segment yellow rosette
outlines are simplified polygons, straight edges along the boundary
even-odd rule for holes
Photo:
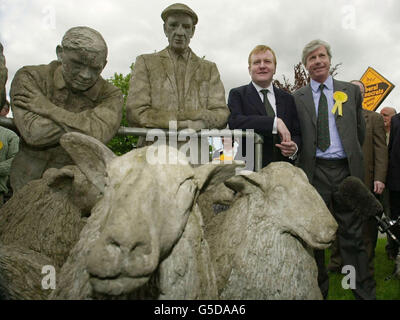
[[[335,93],[334,91],[333,97],[335,101],[335,103],[332,109],[332,113],[335,114],[336,112],[337,109],[338,111],[338,115],[341,116],[343,115],[342,104],[348,100],[348,98],[347,94],[341,91],[336,91]]]
[[[0,149],[4,148],[3,147],[3,144],[1,140],[0,142]]]

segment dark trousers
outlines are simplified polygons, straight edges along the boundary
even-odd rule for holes
[[[314,175],[313,185],[322,197],[338,224],[337,238],[340,252],[342,257],[343,265],[349,265],[354,267],[356,279],[355,283],[357,287],[352,291],[356,299],[376,299],[375,287],[375,283],[368,270],[368,257],[362,237],[362,219],[354,212],[342,212],[336,209],[337,204],[334,200],[333,194],[336,192],[339,185],[350,173],[347,160],[325,160],[317,159],[316,167]],[[324,251],[319,250],[314,251],[316,261],[318,268],[318,281],[323,297],[327,298],[329,287],[329,279],[325,265],[324,256]]]
[[[392,220],[396,220],[400,215],[400,191],[389,190],[390,213],[390,217],[388,217]],[[394,258],[397,255],[399,248],[395,241],[393,241],[389,236],[388,238],[387,250]],[[400,228],[395,228],[397,229],[391,230],[398,239],[400,239]]]
[[[371,217],[363,222],[362,233],[363,238],[367,253],[368,257],[369,265],[369,271],[372,277],[374,275],[374,267],[375,249],[377,244],[378,234],[378,224],[375,218]],[[330,262],[329,263],[328,268],[341,270],[343,265],[341,257],[337,238],[332,245],[331,248]],[[375,196],[379,199],[382,198],[378,195]]]

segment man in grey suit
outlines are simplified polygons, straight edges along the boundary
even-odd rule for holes
[[[318,40],[313,40],[304,47],[302,61],[306,68],[311,79],[310,84],[296,91],[294,96],[298,113],[303,140],[303,148],[299,155],[298,161],[299,167],[304,170],[311,184],[316,188],[337,221],[339,226],[337,234],[344,265],[351,266],[356,283],[353,293],[357,299],[376,299],[375,284],[368,270],[368,258],[362,238],[362,224],[361,217],[356,216],[353,212],[341,212],[335,209],[337,204],[333,196],[339,185],[345,178],[351,175],[363,180],[364,172],[362,148],[365,132],[365,123],[362,113],[362,98],[358,86],[350,83],[336,80],[330,75],[331,55],[330,45],[324,41]],[[323,249],[314,252],[318,268],[318,281],[323,297],[327,297],[329,285],[329,280],[325,266]]]

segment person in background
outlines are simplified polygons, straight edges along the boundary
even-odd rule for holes
[[[384,107],[380,110],[380,114],[383,115],[386,134],[386,143],[388,146],[389,142],[391,125],[391,119],[397,112],[395,108],[391,107]],[[390,204],[390,193],[388,189],[389,188],[385,188],[381,199],[384,210],[386,216],[390,218],[391,217]],[[394,260],[395,258],[394,252],[396,251],[396,245],[390,236],[387,236],[387,243],[385,247],[386,252],[388,260]]]
[[[387,180],[387,187],[389,191],[390,217],[392,220],[396,220],[400,215],[400,114],[396,114],[391,117],[390,131],[390,135],[388,148],[389,154],[389,162]],[[398,253],[399,248],[397,244],[393,241],[388,243],[387,250],[388,258],[394,260]],[[397,229],[394,234],[398,237],[400,237],[400,230]]]
[[[391,119],[396,113],[396,109],[392,107],[384,107],[380,110],[380,114],[383,116],[386,134],[386,138],[387,144],[388,146],[390,133],[391,123]]]

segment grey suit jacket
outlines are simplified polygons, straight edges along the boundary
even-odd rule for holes
[[[203,120],[207,128],[225,128],[229,114],[229,110],[226,104],[224,87],[220,79],[220,75],[215,63],[200,58],[191,51],[188,63],[186,68],[184,101],[182,106],[179,106],[179,98],[173,62],[166,48],[159,52],[151,54],[145,54],[137,57],[132,73],[126,107],[128,123],[132,126],[139,127],[162,128],[168,128],[169,121],[176,120]]]
[[[362,98],[358,86],[348,82],[340,81],[333,79],[334,92],[339,91],[345,92],[349,98],[343,105],[343,115],[339,116],[336,111],[335,117],[337,129],[345,152],[347,156],[350,172],[350,174],[363,180],[364,172],[362,146],[365,134],[365,122],[362,113]],[[316,160],[317,130],[317,117],[310,84],[296,91],[294,95],[296,105],[302,134],[303,147],[298,158],[298,166],[303,169],[309,179],[310,183],[313,183]]]

